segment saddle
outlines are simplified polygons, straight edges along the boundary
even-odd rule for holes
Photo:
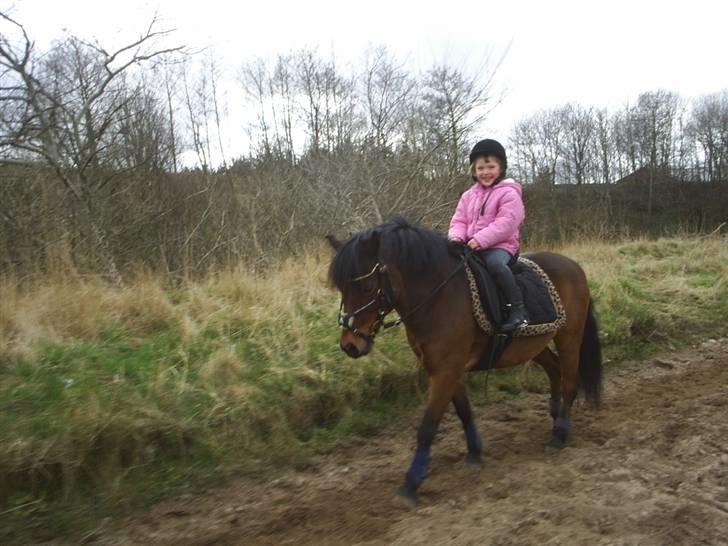
[[[505,298],[501,294],[478,253],[463,249],[462,251],[465,262],[465,270],[470,289],[474,316],[479,326],[488,337],[488,343],[479,361],[471,371],[486,370],[492,368],[514,337],[542,335],[555,332],[563,326],[566,320],[565,312],[559,296],[552,282],[543,270],[534,262],[524,257],[514,257],[509,266],[513,272],[517,284],[521,290],[529,318],[529,325],[519,326],[514,332],[501,332],[499,327],[506,316]]]

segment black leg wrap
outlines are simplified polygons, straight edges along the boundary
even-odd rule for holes
[[[551,398],[549,402],[550,415],[554,420],[557,419],[561,407],[560,400],[558,399]]]
[[[417,436],[417,448],[410,466],[406,473],[404,482],[399,491],[399,495],[412,504],[416,503],[417,495],[417,490],[428,473],[430,458],[430,450],[437,428],[435,421],[426,414],[425,415],[418,429]]]
[[[482,450],[482,444],[473,419],[470,405],[468,400],[465,398],[453,401],[457,413],[462,423],[468,451],[468,462],[473,463],[480,462],[480,454]]]
[[[560,417],[555,420],[553,430],[551,443],[552,447],[562,448],[566,446],[570,426],[569,419]]]

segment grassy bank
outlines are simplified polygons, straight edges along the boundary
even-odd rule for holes
[[[148,503],[178,484],[205,483],[229,473],[304,462],[311,452],[327,448],[350,433],[372,433],[423,397],[423,377],[400,331],[382,334],[373,355],[353,362],[337,348],[338,297],[325,284],[328,252],[285,263],[262,278],[240,271],[221,272],[202,282],[170,290],[159,278],[141,273],[123,289],[111,289],[95,279],[61,275],[40,279],[21,291],[11,279],[0,284],[0,486],[0,517],[15,521],[45,521],[51,516],[57,528],[69,524],[69,512],[58,507],[76,506],[88,512],[92,502],[101,512]],[[587,243],[555,249],[578,260],[587,271],[595,300],[607,359],[614,361],[687,342],[698,336],[725,335],[728,312],[728,246],[725,239],[668,239],[611,245]],[[546,383],[528,367],[490,377],[496,390],[540,389]]]

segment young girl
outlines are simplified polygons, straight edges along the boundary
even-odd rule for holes
[[[465,243],[472,249],[481,250],[488,269],[507,301],[510,311],[500,330],[507,332],[527,323],[527,316],[520,290],[508,265],[519,249],[519,228],[525,217],[520,184],[510,178],[505,178],[507,163],[505,148],[498,142],[490,138],[477,142],[470,154],[470,173],[476,183],[461,196],[450,224],[448,239]]]

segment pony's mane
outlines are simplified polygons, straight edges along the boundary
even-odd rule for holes
[[[329,270],[329,281],[340,290],[349,281],[369,272],[380,257],[389,267],[395,267],[404,274],[426,274],[440,269],[447,264],[448,250],[449,246],[444,235],[438,232],[413,224],[402,218],[397,218],[386,223],[354,233],[339,249],[331,262]]]

